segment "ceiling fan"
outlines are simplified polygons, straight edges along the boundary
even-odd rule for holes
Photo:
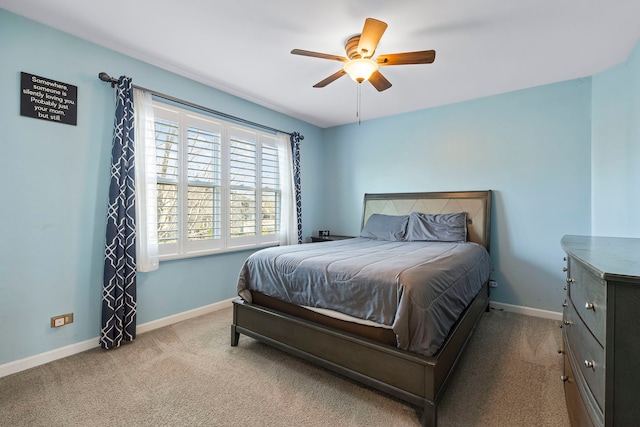
[[[292,49],[291,54],[307,56],[338,61],[345,63],[342,69],[314,85],[313,87],[322,88],[346,74],[350,75],[352,79],[359,83],[367,80],[380,92],[390,88],[391,84],[378,70],[379,66],[418,64],[426,64],[434,62],[436,52],[432,50],[389,54],[381,54],[374,61],[373,56],[380,40],[388,25],[384,22],[373,18],[367,18],[361,34],[350,37],[345,44],[346,57],[298,49]]]

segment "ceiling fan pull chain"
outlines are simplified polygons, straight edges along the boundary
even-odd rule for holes
[[[358,123],[360,126],[361,122],[361,116],[360,112],[361,108],[361,88],[360,90],[361,84],[359,83],[356,84],[357,90],[357,108],[356,115],[358,118]]]

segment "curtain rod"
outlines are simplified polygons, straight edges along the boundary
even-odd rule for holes
[[[147,92],[155,96],[180,104],[207,112],[211,114],[255,127],[275,132],[283,133],[291,136],[296,135],[300,140],[304,140],[304,136],[296,132],[288,132],[257,123],[221,112],[205,107],[180,99],[159,92],[135,85],[133,87]],[[111,77],[105,72],[100,72],[98,76],[100,80],[110,83],[113,88],[118,83],[118,79]]]

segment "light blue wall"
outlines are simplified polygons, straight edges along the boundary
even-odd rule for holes
[[[640,237],[640,88],[640,42],[624,63],[593,76],[592,167],[592,184],[593,188],[592,203],[592,230],[594,234],[627,237]]]
[[[334,233],[353,234],[359,233],[363,193],[468,190],[494,190],[491,252],[495,270],[493,276],[499,284],[491,298],[500,302],[560,312],[564,283],[562,253],[559,242],[564,233],[588,234],[590,230],[590,78],[549,85],[393,117],[334,128],[327,131],[325,161],[327,168],[325,212],[328,219],[325,226]]]
[[[104,71],[116,77],[125,74],[132,77],[135,84],[162,92],[233,115],[281,129],[301,132],[305,136],[301,161],[305,168],[302,177],[303,191],[320,197],[303,197],[305,235],[309,235],[320,210],[323,188],[321,163],[323,131],[318,128],[60,32],[0,9],[0,120],[2,131],[2,154],[0,158],[0,201],[0,234],[4,242],[0,245],[0,365],[99,336],[101,303],[102,265],[114,106],[114,90],[97,78],[99,72]],[[161,263],[159,271],[138,275],[138,324],[144,323],[233,297],[240,266],[249,253],[243,252]],[[20,71],[78,86],[78,126],[72,126],[19,116]],[[59,329],[50,329],[50,316],[74,312],[74,323]]]

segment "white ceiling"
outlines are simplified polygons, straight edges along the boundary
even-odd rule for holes
[[[95,43],[319,126],[328,127],[356,121],[357,84],[346,75],[321,90],[311,86],[340,69],[340,62],[289,54],[295,48],[344,56],[344,40],[361,31],[366,17],[373,17],[389,24],[376,53],[390,53],[435,49],[437,54],[434,64],[383,67],[380,71],[394,86],[380,94],[367,82],[361,86],[361,119],[367,120],[539,85],[592,75],[625,60],[640,37],[640,0],[326,0],[315,2],[300,0],[108,0],[0,0],[0,7]],[[127,74],[127,70],[110,70],[106,63],[104,70],[115,75]]]

